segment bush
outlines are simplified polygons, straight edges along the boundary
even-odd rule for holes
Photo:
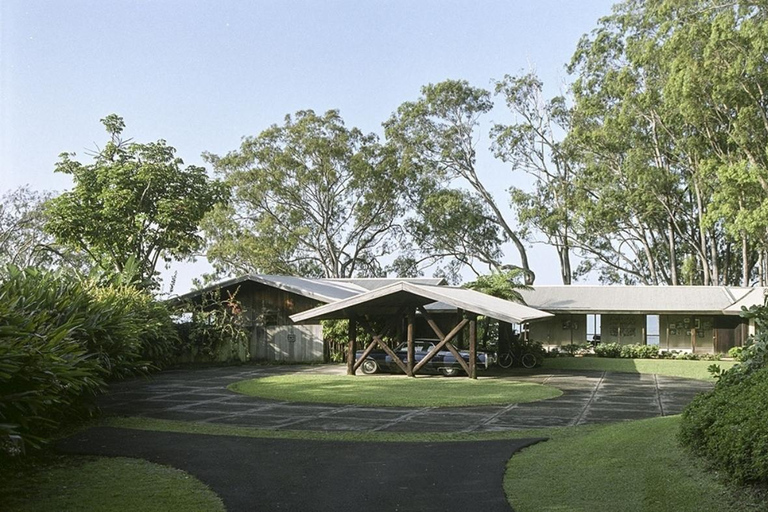
[[[0,453],[9,446],[7,435],[17,434],[33,446],[40,445],[63,421],[85,417],[93,411],[92,398],[105,389],[107,380],[145,372],[154,366],[163,366],[173,354],[176,341],[173,325],[166,309],[145,292],[124,286],[112,285],[104,287],[85,286],[71,276],[32,269],[9,267],[1,271],[4,278],[0,284]]]
[[[571,356],[587,354],[592,350],[592,345],[588,343],[571,343],[560,347],[560,351],[565,355]]]
[[[5,440],[9,434],[18,434],[32,446],[36,446],[65,419],[90,412],[87,398],[100,393],[105,387],[107,372],[79,338],[84,332],[90,299],[78,283],[49,273],[9,268],[6,272],[7,277],[0,285],[0,424],[0,437]]]
[[[621,357],[622,352],[622,348],[620,344],[616,343],[601,343],[594,347],[595,354],[599,357],[612,358],[617,358]]]
[[[744,350],[744,347],[740,347],[736,346],[738,347],[732,347],[728,352],[728,356],[739,361],[741,361],[741,357]]]
[[[680,442],[695,453],[703,456],[714,466],[739,482],[768,484],[768,436],[765,429],[768,424],[768,326],[768,308],[764,306],[755,306],[742,312],[742,316],[755,319],[758,334],[750,338],[749,344],[741,353],[741,362],[723,373],[718,365],[711,365],[710,371],[719,379],[711,392],[697,396],[683,412],[680,435]]]
[[[723,471],[739,482],[768,483],[768,436],[765,431],[768,420],[768,368],[763,368],[747,375],[742,379],[734,383],[721,380],[711,392],[696,397],[683,413],[680,434],[680,441],[694,452],[705,457],[719,470]]]

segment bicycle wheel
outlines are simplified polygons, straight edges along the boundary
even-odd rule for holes
[[[537,362],[535,355],[530,353],[524,353],[521,358],[521,362],[522,366],[528,369],[534,368],[536,366]]]
[[[509,352],[505,352],[500,354],[498,358],[498,365],[502,368],[510,368],[513,363],[513,355]]]

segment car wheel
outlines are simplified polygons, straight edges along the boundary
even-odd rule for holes
[[[536,357],[532,354],[531,353],[527,353],[522,356],[521,361],[522,366],[528,369],[531,369],[535,367],[537,363]]]
[[[461,371],[457,368],[441,368],[440,371],[444,376],[448,377],[457,376],[460,372]]]
[[[500,367],[506,369],[511,367],[513,363],[513,355],[509,352],[505,352],[500,354],[497,362]]]
[[[362,372],[365,374],[373,374],[378,372],[379,367],[376,361],[372,359],[366,359],[361,366]]]

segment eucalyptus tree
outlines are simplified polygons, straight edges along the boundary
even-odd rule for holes
[[[570,142],[582,149],[583,174],[592,191],[583,207],[585,233],[594,235],[594,262],[616,278],[649,282],[719,284],[736,282],[730,244],[741,241],[742,283],[748,284],[767,223],[753,209],[762,202],[766,192],[765,153],[768,132],[765,112],[767,83],[765,74],[766,6],[756,2],[719,3],[713,0],[653,0],[642,2],[632,0],[617,5],[592,34],[582,39],[569,69],[577,76],[573,86],[575,107]],[[732,187],[736,176],[751,175],[735,195]]]
[[[207,154],[206,158],[223,177],[232,194],[229,203],[218,207],[206,221],[205,230],[209,239],[208,258],[220,272],[255,272],[328,277],[377,276],[384,274],[384,258],[395,252],[401,232],[400,222],[407,203],[408,171],[398,164],[392,150],[380,144],[376,136],[345,126],[338,111],[332,110],[320,116],[309,109],[286,117],[283,125],[273,125],[256,136],[245,138],[239,149],[222,156]]]
[[[512,205],[522,226],[530,230],[537,230],[544,234],[548,244],[556,249],[559,259],[562,284],[571,284],[573,278],[571,262],[571,255],[575,232],[572,211],[576,202],[578,191],[574,185],[578,169],[574,169],[574,158],[562,140],[570,125],[571,114],[564,97],[559,96],[546,100],[543,95],[543,83],[534,73],[506,77],[496,83],[495,92],[504,98],[507,107],[515,118],[515,123],[507,125],[496,124],[492,130],[493,147],[495,156],[510,164],[513,172],[525,172],[533,178],[532,191],[513,186],[509,189]]]
[[[58,251],[52,247],[53,237],[44,230],[45,218],[43,204],[54,195],[48,192],[38,192],[25,186],[4,193],[0,201],[0,267],[11,265],[22,268],[27,267],[49,267],[55,265],[58,259]]]
[[[454,258],[455,262],[469,264],[473,261],[478,261],[498,269],[502,263],[501,243],[510,241],[516,248],[527,283],[533,283],[535,276],[531,269],[522,236],[499,206],[478,172],[476,148],[479,138],[478,129],[479,119],[493,108],[491,92],[470,86],[465,80],[447,80],[440,83],[423,86],[418,100],[403,103],[384,125],[388,142],[396,148],[403,167],[418,176],[420,184],[416,189],[415,210],[418,221],[411,225],[417,228],[416,240],[425,251]],[[442,199],[448,199],[455,209],[449,216],[431,213],[433,206],[440,204]],[[463,216],[477,224],[464,229],[450,222],[448,218],[459,219]],[[453,180],[459,180],[469,191],[460,193],[450,192]],[[483,240],[477,240],[479,233],[471,233],[470,229],[478,226],[488,236]]]
[[[93,157],[93,162],[85,164],[73,159],[75,153],[62,153],[54,171],[70,175],[75,183],[73,188],[48,201],[45,208],[46,228],[60,244],[86,254],[93,264],[108,272],[122,273],[135,265],[139,283],[148,286],[154,286],[159,262],[190,258],[205,245],[198,230],[203,216],[226,196],[218,182],[209,179],[203,167],[191,165],[184,168],[182,159],[175,155],[176,150],[161,139],[155,142],[139,143],[121,138],[125,123],[121,117],[113,114],[101,120],[111,138]]]

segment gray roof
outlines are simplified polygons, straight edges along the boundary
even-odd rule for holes
[[[739,314],[743,305],[762,304],[763,296],[763,288],[749,288],[714,286],[605,286],[583,285],[558,286],[540,285],[530,290],[520,290],[527,304],[535,308],[555,313],[584,313],[588,314],[633,313],[664,314]]]
[[[469,289],[444,286],[424,285],[401,281],[388,286],[380,288],[346,299],[290,316],[294,322],[314,322],[325,319],[348,318],[351,311],[362,315],[367,312],[380,314],[395,313],[403,304],[424,305],[439,302],[473,313],[512,323],[522,323],[552,316],[551,314],[517,303],[498,298]]]
[[[436,285],[444,284],[445,280],[438,278],[420,278],[398,279],[376,278],[329,279],[315,278],[307,278],[291,276],[256,274],[250,274],[214,283],[199,290],[191,291],[176,298],[176,300],[188,299],[199,295],[207,291],[231,287],[247,282],[254,282],[327,303],[333,302],[355,296],[368,291],[386,286],[396,282],[405,281],[421,284]]]

